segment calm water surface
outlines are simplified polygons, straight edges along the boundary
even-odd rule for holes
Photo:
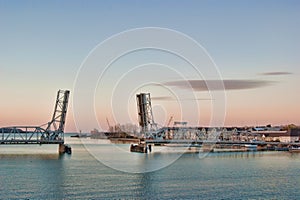
[[[0,155],[0,199],[300,199],[300,154],[292,154],[285,152],[262,152],[228,153],[212,153],[200,160],[197,153],[184,154],[174,163],[160,170],[147,173],[127,173],[118,171],[106,166],[91,156],[81,144],[74,139],[68,138],[74,154],[60,156],[56,154],[10,154],[6,152]],[[152,154],[151,159],[164,159],[165,153]],[[121,148],[129,148],[129,145],[120,145]],[[106,144],[99,144],[106,148],[111,148]],[[17,147],[19,151],[23,151],[22,147]],[[150,158],[141,154],[146,159]],[[114,155],[109,155],[113,160]]]

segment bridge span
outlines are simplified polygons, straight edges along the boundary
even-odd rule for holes
[[[40,126],[18,126],[4,127],[0,128],[0,145],[21,144],[25,145],[30,144],[59,144],[59,150],[62,154],[69,148],[70,151],[70,147],[64,145],[64,130],[67,110],[69,98],[70,91],[66,90],[60,90],[57,92],[57,96],[53,115],[51,120],[47,123]]]

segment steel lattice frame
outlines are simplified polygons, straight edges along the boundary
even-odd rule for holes
[[[156,130],[157,129],[156,124],[155,124],[152,110],[150,93],[141,93],[136,95],[138,112],[139,124],[141,128],[141,132],[144,134],[145,138],[153,137],[152,135]]]

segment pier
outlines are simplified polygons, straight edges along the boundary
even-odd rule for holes
[[[219,141],[197,140],[145,140],[145,146],[148,147],[149,145],[160,146],[164,146],[172,144],[173,145],[183,145],[189,147],[196,147],[203,148],[210,151],[213,151],[213,149],[217,149],[218,152],[234,150],[236,151],[243,150],[248,150],[267,151],[265,150],[272,151],[288,151],[292,149],[292,148],[296,148],[296,149],[300,148],[300,143],[295,143],[277,142],[255,141]]]
[[[267,145],[278,146],[287,146],[291,145],[296,146],[300,146],[300,143],[293,143],[275,142],[257,141],[220,141],[202,140],[145,140],[145,143],[148,144],[160,145],[167,144],[180,144],[199,145],[207,144],[212,145],[216,144],[225,145],[254,145],[263,146]]]

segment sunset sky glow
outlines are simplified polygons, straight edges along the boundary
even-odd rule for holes
[[[218,85],[220,81],[212,77],[196,78],[191,70],[186,70],[184,81],[178,78],[188,66],[185,61],[169,53],[150,49],[132,52],[113,63],[103,79],[99,81],[95,91],[95,113],[101,127],[90,124],[90,119],[82,117],[80,127],[75,127],[72,95],[80,68],[92,50],[98,45],[110,37],[124,31],[136,28],[151,27],[158,27],[177,31],[190,37],[202,46],[216,65],[224,85],[226,97],[226,111],[225,126],[300,124],[300,1],[288,0],[240,1],[236,0],[220,1],[215,0],[207,1],[162,1],[0,1],[0,78],[1,104],[0,127],[18,125],[40,125],[49,121],[52,115],[57,89],[71,89],[71,100],[67,117],[66,132],[73,132],[81,130],[88,132],[94,128],[106,130],[106,117],[112,123],[138,123],[135,102],[135,92],[151,92],[155,119],[159,125],[165,125],[172,115],[175,119],[188,121],[190,125],[209,126],[214,101],[206,84],[211,83],[211,91],[223,90]],[[157,84],[145,86],[134,84],[146,78],[137,79],[143,71],[152,82],[163,83],[163,88]],[[111,88],[115,88],[114,100],[110,102],[105,98],[101,105],[101,99],[111,93]],[[181,116],[180,105],[191,115]],[[132,75],[124,76],[131,68],[138,66]],[[192,89],[195,95],[192,99],[186,92]],[[126,95],[130,94],[130,98],[122,99],[122,91]],[[175,93],[182,97],[178,104]],[[193,102],[199,106],[195,112]],[[107,107],[110,103],[114,109]],[[122,115],[128,111],[128,116]]]

